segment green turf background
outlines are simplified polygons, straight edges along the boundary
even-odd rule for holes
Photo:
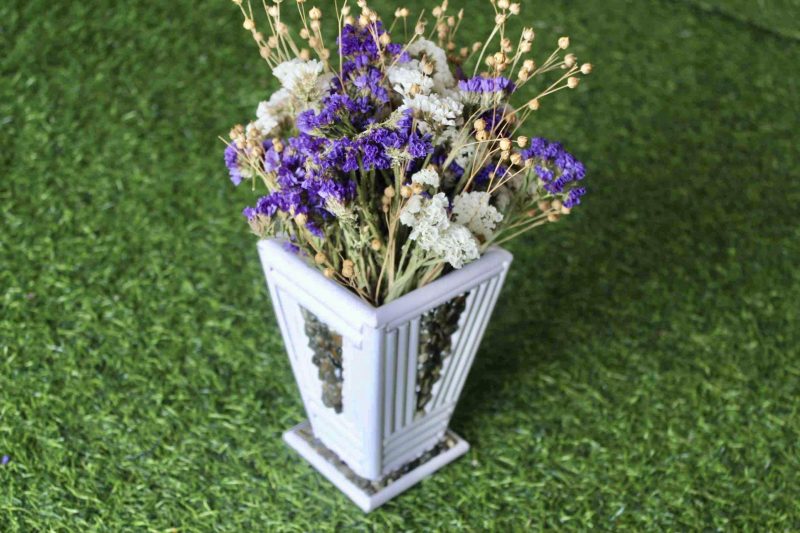
[[[304,417],[257,261],[255,242],[238,215],[249,191],[233,189],[226,177],[217,136],[248,117],[273,86],[231,3],[223,1],[13,1],[0,4],[0,449],[11,460],[0,469],[0,531],[179,531],[440,530],[598,529],[657,530],[800,530],[800,133],[800,4],[795,0],[626,0],[537,2],[526,7],[543,54],[558,35],[570,34],[577,55],[596,64],[595,72],[577,91],[545,100],[530,133],[562,139],[590,168],[590,195],[570,219],[522,239],[509,248],[517,257],[451,426],[474,445],[468,455],[368,517],[282,445],[280,433]],[[467,0],[469,38],[480,36],[487,12],[483,3]]]

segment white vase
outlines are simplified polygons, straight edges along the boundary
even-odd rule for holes
[[[490,248],[481,258],[381,307],[373,307],[339,284],[324,277],[317,269],[275,240],[261,240],[258,248],[276,315],[311,427],[304,423],[285,433],[284,439],[366,511],[371,510],[469,450],[467,443],[448,430],[448,425],[511,262],[512,255],[499,247]],[[436,455],[419,464],[409,464],[436,446]],[[458,322],[442,329],[443,316]],[[320,452],[320,442],[328,449]],[[331,452],[349,468],[344,468]]]

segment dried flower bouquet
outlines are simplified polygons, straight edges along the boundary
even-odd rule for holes
[[[315,7],[307,10],[303,0],[295,1],[302,27],[294,37],[281,17],[284,1],[264,2],[269,35],[258,30],[251,5],[234,0],[244,14],[244,23],[282,87],[258,106],[255,121],[232,128],[224,156],[233,184],[249,181],[255,190],[265,188],[254,207],[245,208],[243,214],[258,237],[280,237],[329,277],[352,290],[368,303],[380,306],[480,257],[491,244],[500,244],[528,230],[557,220],[581,202],[585,167],[559,144],[519,133],[544,96],[578,85],[580,77],[593,69],[568,52],[569,38],[559,38],[556,49],[539,65],[530,57],[535,31],[525,27],[516,43],[507,35],[506,22],[520,13],[520,5],[506,0],[490,0],[496,22],[487,40],[463,48],[455,44],[465,13],[449,14],[447,0],[433,9],[431,22],[421,16],[411,24],[407,8],[397,9],[388,28],[364,0],[358,0],[358,14],[347,5],[336,9],[338,36],[334,44],[323,39],[321,10]],[[536,97],[512,104],[517,90],[538,76],[549,74],[551,79]],[[392,33],[404,36],[394,43]]]

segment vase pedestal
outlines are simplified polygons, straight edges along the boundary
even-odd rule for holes
[[[418,483],[425,478],[469,451],[469,443],[448,429],[442,441],[430,451],[377,481],[367,480],[358,476],[333,452],[328,449],[314,436],[309,423],[306,421],[283,433],[283,440],[365,512],[370,512]]]

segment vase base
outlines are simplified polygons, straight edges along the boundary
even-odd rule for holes
[[[356,475],[337,456],[314,437],[310,424],[306,421],[285,432],[283,436],[284,441],[365,512],[370,512],[416,484],[444,466],[466,453],[469,449],[469,444],[449,429],[440,443],[417,459],[376,481],[367,480]]]

